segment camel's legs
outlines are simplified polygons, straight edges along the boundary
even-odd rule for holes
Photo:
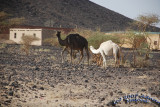
[[[103,58],[103,67],[106,68],[106,60],[105,55],[103,51],[100,52]]]
[[[117,60],[117,55],[115,53],[113,54],[115,61],[115,66],[116,68]]]
[[[73,50],[73,58],[75,59],[76,58],[76,54],[80,52],[79,51],[78,49],[76,53],[76,50]]]
[[[73,51],[71,47],[70,58],[71,56],[71,65],[72,63],[72,51]]]
[[[119,53],[115,53],[114,55],[115,61],[115,67],[118,66],[119,68],[120,62],[120,58],[118,56]]]
[[[62,50],[61,54],[62,58],[62,64],[64,61],[63,54],[65,50],[66,52],[67,47],[66,47]]]
[[[118,56],[116,61],[118,62],[116,63],[119,68],[120,64],[120,57],[119,58]],[[117,54],[118,54],[118,53],[117,52]]]
[[[81,55],[80,60],[78,64],[80,63],[84,55],[83,54],[83,50],[80,50]]]
[[[118,62],[118,67],[120,67],[121,55],[121,50],[120,47],[117,54],[119,55],[117,56]]]
[[[89,64],[89,53],[88,48],[85,48],[85,50],[87,54],[88,66]]]

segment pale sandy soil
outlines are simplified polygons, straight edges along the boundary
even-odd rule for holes
[[[157,61],[160,57],[160,53],[155,51],[153,58],[151,62],[151,66],[146,68],[130,68],[128,67],[114,68],[111,62],[114,61],[110,59],[108,62],[108,66],[105,70],[91,63],[88,67],[85,60],[82,64],[78,65],[75,64],[71,65],[67,60],[65,63],[61,63],[61,59],[60,54],[61,50],[60,48],[45,46],[47,47],[35,47],[31,49],[31,53],[28,57],[22,52],[20,50],[20,45],[9,45],[4,48],[0,49],[0,107],[110,107],[114,106],[119,107],[156,107],[160,106],[156,101],[152,101],[148,99],[148,103],[141,102],[137,102],[126,103],[123,97],[127,95],[133,95],[138,94],[137,99],[139,99],[142,94],[158,101],[160,101],[160,68]],[[114,105],[114,101],[118,100],[119,98],[123,98],[119,103]],[[145,99],[144,97],[140,99]]]

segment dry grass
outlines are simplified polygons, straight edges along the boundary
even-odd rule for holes
[[[102,66],[103,64],[103,59],[101,55],[102,54],[92,54],[92,62],[97,64],[98,66]]]
[[[136,77],[139,79],[143,79],[150,78],[146,75],[142,75],[144,76],[140,76]]]
[[[5,48],[7,46],[4,42],[3,44],[0,44],[0,49]]]
[[[126,94],[129,94],[130,92],[130,90],[126,88],[122,88],[121,91]]]
[[[29,50],[31,46],[31,45],[34,41],[38,41],[40,39],[38,38],[33,36],[27,35],[23,36],[22,37],[22,41],[23,47],[22,45],[21,50],[25,52],[27,56],[29,54]]]
[[[139,67],[148,67],[149,65],[149,60],[145,60],[144,57],[139,56],[137,57],[136,58],[136,66]]]
[[[44,40],[44,42],[53,46],[60,46],[57,38],[53,37],[54,38],[49,38]]]

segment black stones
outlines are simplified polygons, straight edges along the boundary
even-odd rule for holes
[[[32,88],[37,88],[37,86],[35,85],[33,85]]]
[[[142,92],[143,90],[143,92],[147,90],[145,89],[141,89]]]
[[[92,86],[92,89],[97,89],[97,87],[96,86]]]
[[[104,101],[106,99],[104,97],[100,99],[100,101]]]
[[[122,91],[118,91],[119,94],[122,94]]]
[[[44,88],[42,87],[39,88],[42,90],[44,90]]]
[[[88,83],[88,80],[85,80],[86,83]]]
[[[110,92],[110,96],[113,96],[113,92]]]
[[[110,107],[115,106],[114,101],[111,101],[106,105]]]
[[[11,102],[10,98],[9,100],[4,101],[7,103],[11,103]]]
[[[18,88],[19,86],[19,85],[17,81],[15,81],[11,83],[11,86],[15,87],[13,88]]]
[[[9,91],[8,93],[11,97],[12,95],[13,97],[14,93],[13,91]]]
[[[36,67],[35,70],[38,71],[41,69],[38,67]]]

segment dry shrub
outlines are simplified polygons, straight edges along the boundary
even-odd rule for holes
[[[158,68],[160,64],[160,60],[158,60],[157,62],[157,66]]]
[[[61,48],[61,46],[58,41],[58,39],[56,35],[56,32],[55,34],[54,32],[53,37],[45,39],[44,42],[46,44],[48,44],[54,46],[60,46]],[[68,34],[67,34],[63,31],[61,31],[61,39],[64,40]]]
[[[44,43],[51,44],[49,45],[56,46],[60,46],[58,41],[57,38],[51,37],[53,38],[48,38],[44,40]]]
[[[12,25],[19,25],[25,22],[26,21],[24,17],[20,17],[22,18],[15,18],[9,19],[9,23]]]
[[[22,42],[23,46],[21,47],[22,51],[24,51],[26,54],[27,56],[29,54],[29,50],[31,46],[31,44],[35,41],[41,40],[38,38],[33,36],[25,35],[27,36],[22,36],[21,40],[22,38]]]
[[[127,58],[128,54],[125,54],[121,53],[121,62],[119,62],[123,65],[125,65],[127,62]]]
[[[92,54],[92,62],[97,64],[98,66],[102,66],[103,64],[103,59],[101,55],[102,54]]]
[[[106,41],[111,40],[115,43],[119,45],[120,43],[121,45],[120,41],[121,43],[120,39],[121,38],[117,36],[107,35],[103,32],[96,31],[92,33],[94,34],[88,38],[89,45],[91,45],[95,48],[99,48],[99,47],[101,43]]]
[[[138,35],[140,36],[137,38],[135,38],[134,42],[135,40],[135,44],[134,44],[136,48],[142,47],[140,46],[144,43],[146,43],[146,39],[145,36]]]
[[[6,48],[7,44],[3,43],[1,44],[0,45],[0,49]]]
[[[91,30],[87,29],[77,28],[78,29],[73,29],[75,30],[69,33],[72,34],[73,32],[73,34],[77,33],[86,38],[86,39],[93,35],[94,32]]]
[[[13,26],[18,25],[20,25],[24,23],[26,21],[24,17],[17,18],[19,17],[13,18],[11,18],[9,17],[13,15],[7,13],[3,11],[0,11],[0,33],[8,31],[6,30],[8,29],[12,26],[15,25]]]
[[[145,60],[144,57],[140,56],[138,56],[136,60],[136,66],[139,67],[143,68],[144,67],[148,67],[149,65],[149,60]]]

